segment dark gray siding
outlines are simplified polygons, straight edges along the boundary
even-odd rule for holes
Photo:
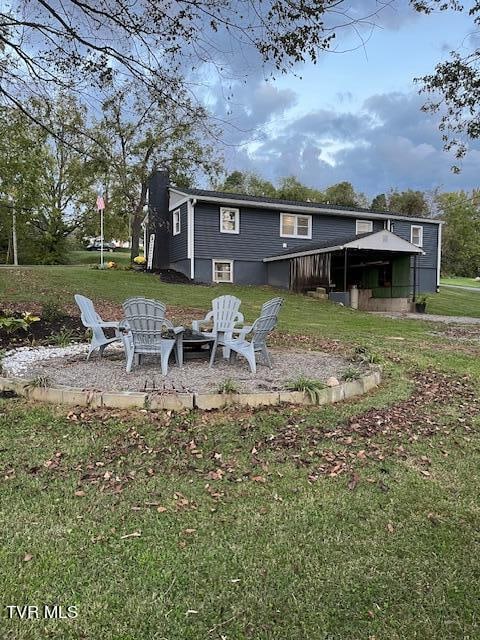
[[[288,289],[290,285],[290,260],[285,260],[283,261],[279,261],[266,263],[267,265],[267,283],[270,285],[275,287]]]
[[[410,242],[411,238],[411,225],[423,226],[423,249],[425,255],[417,257],[417,281],[416,288],[417,292],[435,292],[437,288],[437,269],[438,247],[438,225],[426,222],[412,222],[401,220],[393,220],[393,232],[399,236]],[[411,282],[413,288],[413,257],[411,263]]]
[[[261,261],[234,260],[233,269],[233,282],[236,284],[249,284],[254,285],[266,283],[267,275],[267,265]],[[212,259],[201,259],[195,258],[195,280],[199,282],[212,282]],[[226,256],[222,253],[218,253],[212,256],[213,259],[232,259],[228,256]]]
[[[170,267],[175,270],[186,275],[189,279],[190,277],[190,260],[188,259],[186,260],[182,260],[170,263]]]
[[[187,244],[188,232],[187,207],[187,203],[183,203],[180,207],[181,215],[181,232],[177,235],[173,235],[173,210],[170,214],[170,228],[172,229],[171,234],[172,232],[170,243],[170,262],[173,263],[177,261],[187,259],[188,253]]]
[[[304,239],[280,238],[280,212],[265,209],[240,207],[240,234],[229,234],[221,233],[219,229],[219,205],[200,202],[195,207],[195,257],[202,258],[222,257],[230,259],[261,260],[265,257],[277,254],[288,249],[304,245],[310,241]],[[356,225],[356,219],[331,215],[312,215],[312,243],[326,240],[355,235]],[[374,231],[382,230],[383,226],[383,220],[375,220],[374,225]],[[366,219],[365,216],[359,215],[359,219]]]

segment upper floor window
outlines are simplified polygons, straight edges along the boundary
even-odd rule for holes
[[[356,235],[360,235],[368,233],[371,233],[373,230],[373,221],[369,220],[363,220],[357,219],[356,222]]]
[[[239,234],[240,230],[239,225],[239,209],[224,207],[220,207],[220,231],[223,233]]]
[[[419,225],[411,225],[411,243],[419,247],[423,247],[423,227]]]
[[[280,236],[283,237],[312,239],[312,217],[309,215],[299,215],[282,213],[280,223]]]
[[[181,213],[180,209],[175,209],[177,210],[174,210],[172,215],[173,219],[173,235],[177,235],[180,234],[181,230]]]

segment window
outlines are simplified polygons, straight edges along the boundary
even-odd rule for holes
[[[239,234],[239,209],[222,207],[220,209],[220,231],[224,233]]]
[[[177,235],[180,234],[181,230],[181,213],[180,209],[175,209],[172,214],[173,218],[173,235]]]
[[[411,227],[411,243],[419,247],[423,246],[423,226],[413,225]]]
[[[280,222],[280,237],[303,238],[311,239],[311,235],[312,217],[308,215],[294,215],[283,213],[282,212]]]
[[[225,283],[233,283],[233,261],[229,260],[215,260],[215,258],[212,262],[212,272],[213,270],[212,278],[214,282]]]
[[[373,230],[373,221],[369,220],[361,220],[357,219],[356,222],[356,235],[359,235],[372,232]]]

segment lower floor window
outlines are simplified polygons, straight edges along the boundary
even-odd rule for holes
[[[213,260],[213,281],[216,282],[223,283],[221,282],[232,283],[233,281],[233,261],[225,260]]]

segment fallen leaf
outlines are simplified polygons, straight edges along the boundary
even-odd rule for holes
[[[141,533],[138,531],[136,531],[122,536],[121,535],[120,539],[135,538],[141,537]]]
[[[358,474],[354,473],[353,473],[347,485],[349,490],[355,490],[357,486],[360,479]]]
[[[23,560],[24,562],[28,562],[32,560],[33,559],[33,555],[28,553],[24,556]]]
[[[85,491],[81,490],[77,490],[74,495],[78,497],[84,497],[85,495]]]
[[[157,512],[162,513],[163,513],[167,511],[167,508],[163,506],[158,506],[157,508]]]
[[[387,529],[389,533],[394,533],[395,531],[393,524],[390,521],[388,524],[387,522],[386,529]]]
[[[184,530],[183,531],[184,534],[190,535],[196,532],[196,529],[194,528],[188,528]]]
[[[254,476],[250,479],[252,479],[252,481],[262,483],[266,483],[266,481],[265,477],[261,476]]]

